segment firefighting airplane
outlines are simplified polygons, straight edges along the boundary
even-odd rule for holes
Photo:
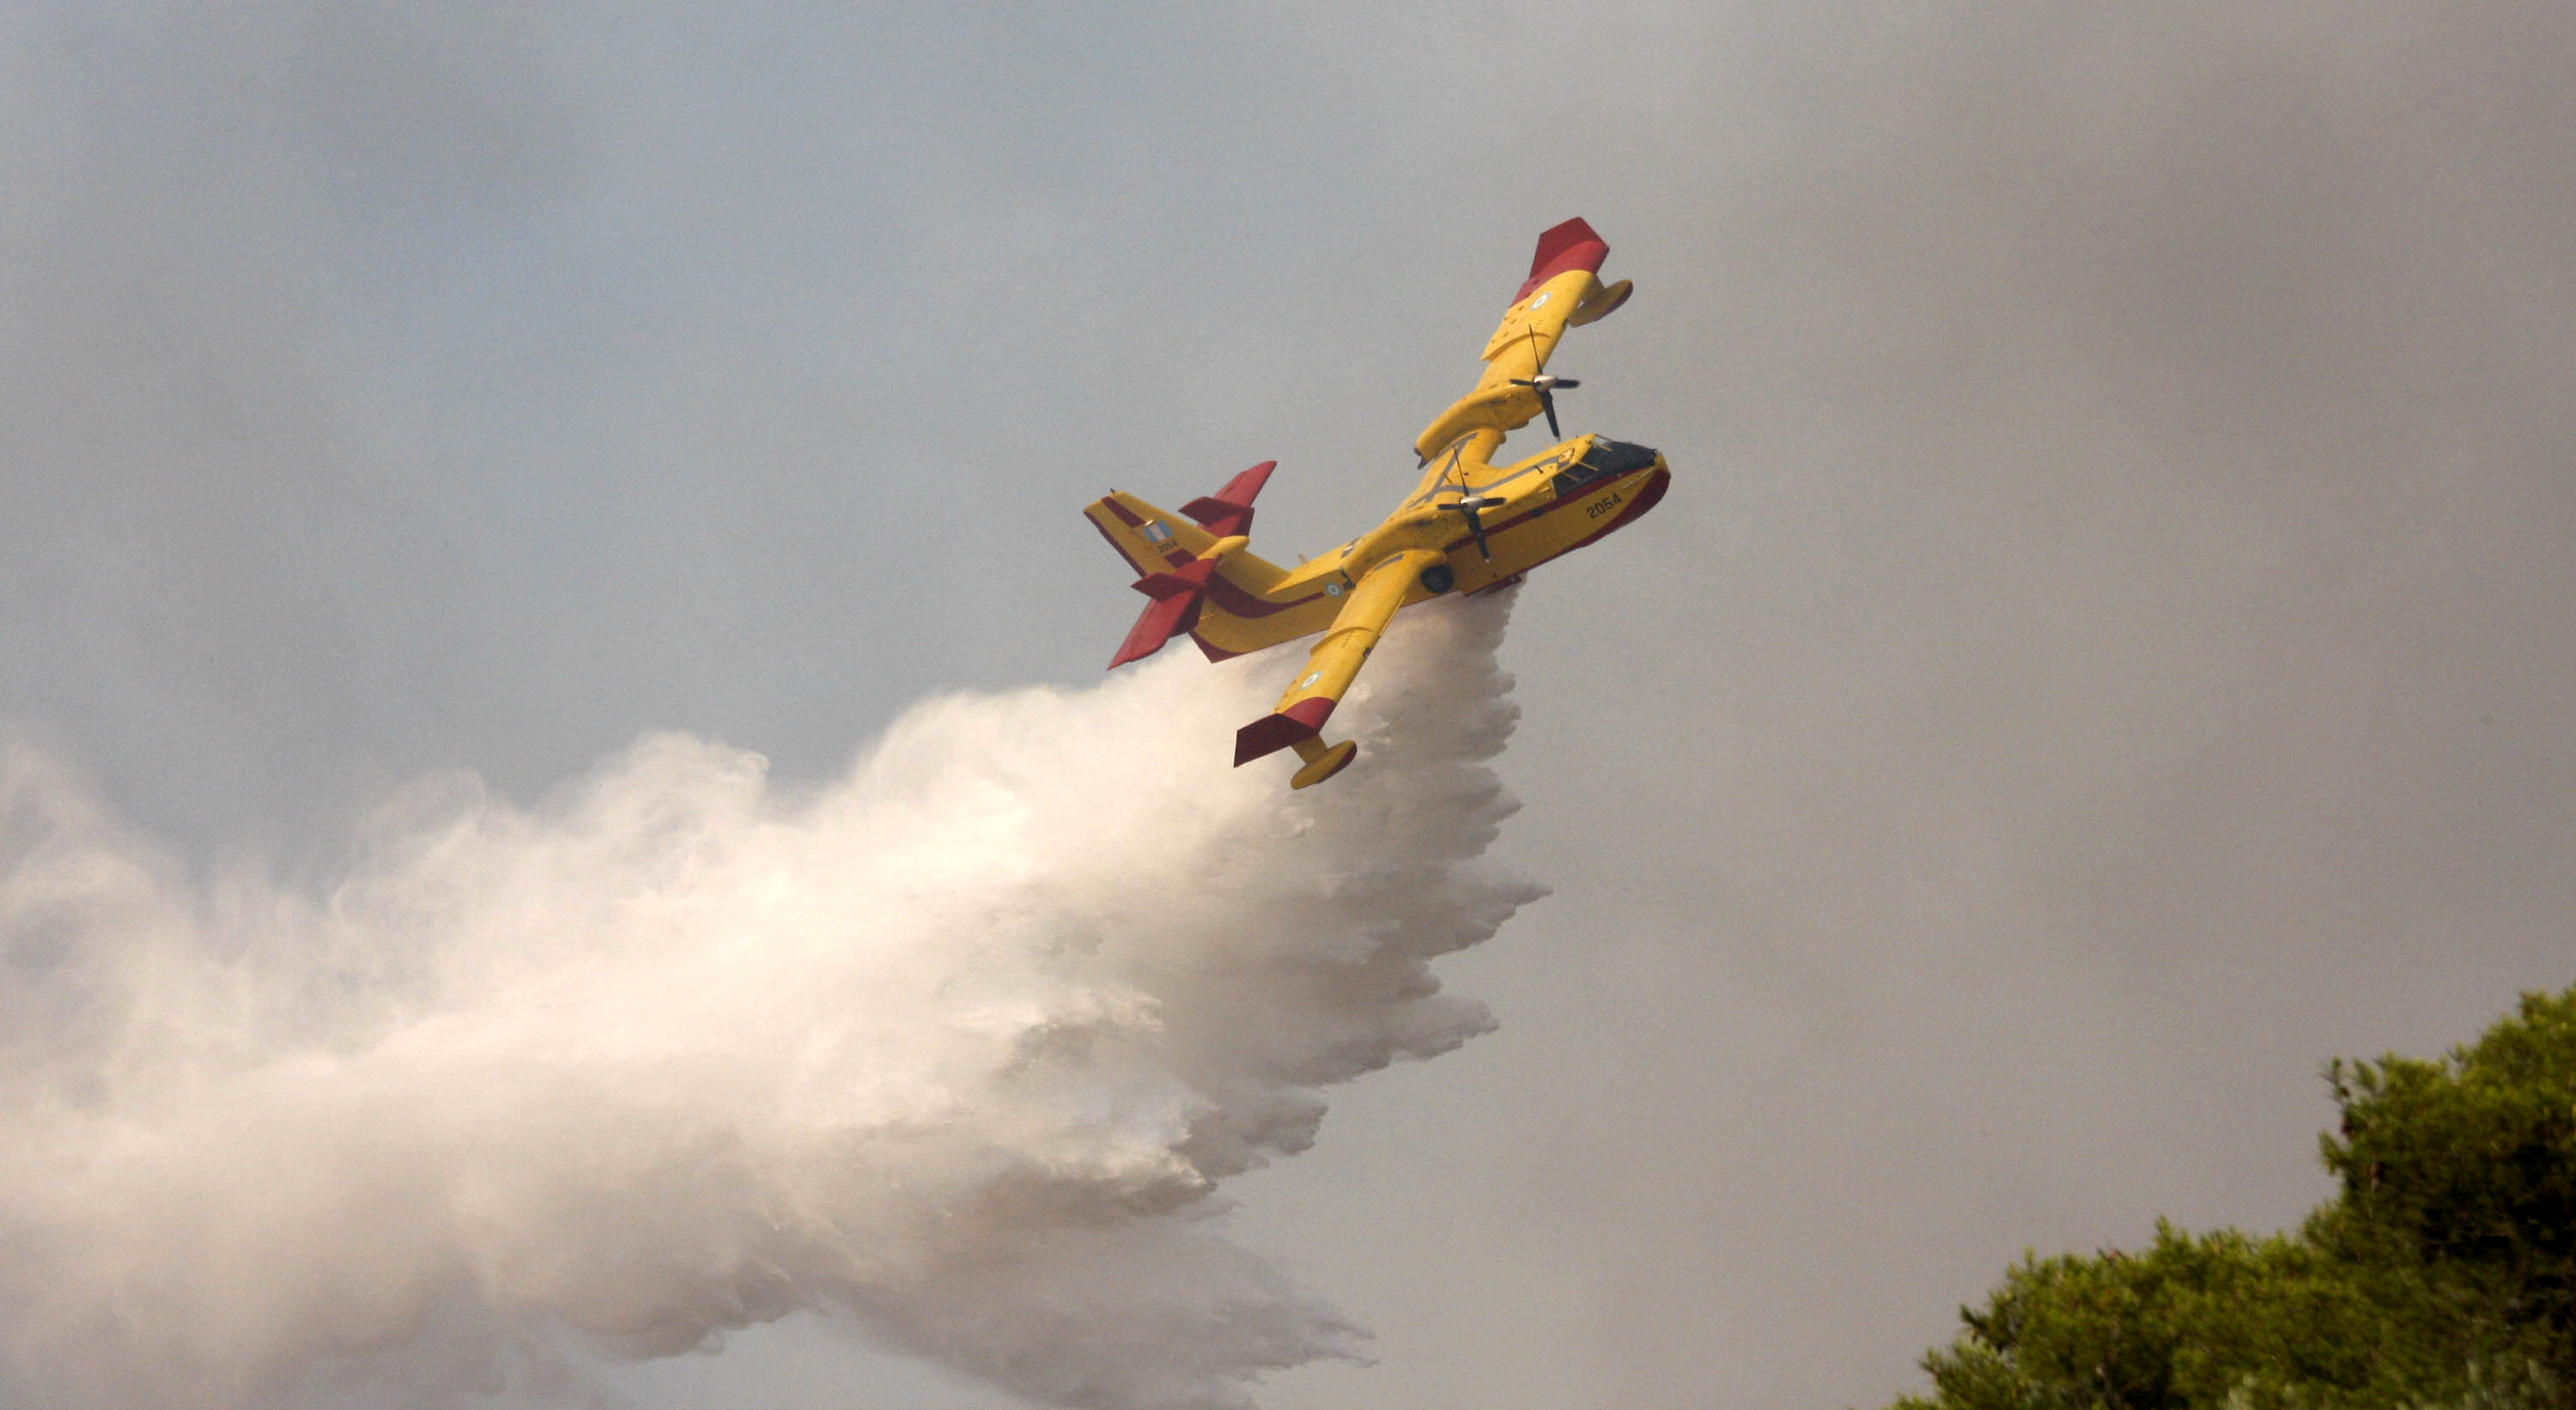
[[[1267,461],[1240,473],[1215,495],[1189,501],[1177,516],[1127,493],[1113,493],[1084,509],[1088,518],[1141,576],[1133,586],[1151,599],[1109,665],[1111,669],[1152,654],[1174,635],[1186,632],[1212,661],[1326,632],[1274,711],[1237,732],[1236,766],[1287,748],[1302,760],[1291,786],[1303,789],[1333,776],[1351,761],[1355,741],[1325,745],[1319,733],[1398,609],[1449,593],[1478,593],[1517,582],[1529,569],[1593,541],[1645,514],[1667,491],[1670,469],[1657,451],[1587,434],[1529,459],[1499,467],[1491,459],[1507,434],[1543,414],[1552,435],[1559,434],[1553,394],[1579,385],[1544,370],[1566,327],[1594,322],[1621,306],[1633,288],[1625,278],[1605,286],[1596,276],[1609,247],[1578,217],[1541,234],[1530,273],[1481,355],[1487,367],[1473,390],[1434,419],[1413,445],[1424,472],[1415,492],[1382,522],[1339,549],[1285,570],[1247,551],[1254,499],[1276,465]]]

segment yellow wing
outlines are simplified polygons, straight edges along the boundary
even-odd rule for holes
[[[1372,566],[1346,598],[1326,635],[1310,652],[1307,672],[1287,689],[1274,711],[1237,731],[1236,767],[1282,749],[1295,748],[1305,765],[1292,780],[1292,787],[1304,788],[1328,778],[1349,762],[1354,749],[1349,741],[1326,747],[1319,738],[1320,730],[1354,680],[1394,614],[1405,604],[1432,595],[1421,584],[1421,574],[1443,560],[1444,554],[1431,549],[1410,549],[1387,556]]]
[[[1530,274],[1481,355],[1487,367],[1472,391],[1435,418],[1415,442],[1418,457],[1427,462],[1464,436],[1480,431],[1507,432],[1527,423],[1542,412],[1539,389],[1529,384],[1539,378],[1565,329],[1597,320],[1618,307],[1633,289],[1629,280],[1604,286],[1596,276],[1609,248],[1583,219],[1576,217],[1540,235]]]

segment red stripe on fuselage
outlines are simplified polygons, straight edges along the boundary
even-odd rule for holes
[[[1090,522],[1110,546],[1142,576],[1156,571],[1155,566],[1131,556],[1106,526],[1086,515],[1086,522]],[[1134,522],[1114,501],[1102,500],[1101,504],[1106,506],[1123,519]]]
[[[1637,475],[1661,473],[1668,481],[1669,471],[1648,471],[1604,481],[1577,496],[1562,496],[1535,509],[1496,524],[1485,525],[1485,531],[1489,540],[1496,535],[1572,505],[1590,503],[1601,490],[1628,488]],[[1553,556],[1560,556],[1597,538],[1609,529],[1643,511],[1639,506],[1640,499],[1647,508],[1662,496],[1663,489],[1660,485],[1650,493],[1640,490],[1638,498],[1599,531],[1589,535]],[[1443,553],[1454,553],[1473,544],[1474,536],[1468,533],[1444,545]]]
[[[1260,619],[1310,602],[1323,595],[1320,591],[1290,601],[1274,601],[1257,596],[1227,579],[1221,573],[1208,584],[1207,595],[1219,609],[1233,616],[1249,619]]]
[[[1649,471],[1650,478],[1644,482],[1623,510],[1593,532],[1569,546],[1564,552],[1570,553],[1593,542],[1640,517],[1655,506],[1667,491],[1671,477],[1668,468]]]
[[[1124,524],[1141,531],[1146,522],[1113,498],[1105,498],[1099,502]],[[1175,543],[1164,547],[1165,562],[1171,567],[1180,568],[1193,561],[1192,555]],[[1151,573],[1153,569],[1137,563],[1140,573]]]
[[[1235,617],[1257,620],[1312,601],[1321,594],[1321,590],[1293,600],[1275,601],[1258,596],[1227,579],[1219,572],[1207,585],[1206,596],[1221,610]],[[1098,502],[1128,527],[1141,529],[1145,521],[1114,499],[1105,498]],[[1132,558],[1104,526],[1090,520],[1106,540],[1143,576],[1157,571],[1155,566]],[[1182,568],[1196,560],[1185,551],[1176,546],[1166,551],[1166,564],[1172,568]]]

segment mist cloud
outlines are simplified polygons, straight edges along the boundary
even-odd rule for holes
[[[838,782],[804,791],[774,787],[759,756],[677,733],[649,737],[543,808],[517,808],[463,775],[419,782],[372,821],[351,874],[317,896],[242,871],[204,884],[112,818],[58,762],[19,742],[0,773],[0,939],[10,971],[0,1071],[0,1295],[20,1372],[62,1403],[224,1406],[295,1387],[321,1357],[428,1392],[465,1362],[419,1354],[442,1326],[488,1377],[500,1343],[531,1359],[558,1325],[617,1355],[675,1354],[799,1309],[854,1317],[876,1336],[1052,1403],[1130,1408],[1234,1406],[1257,1371],[1352,1353],[1357,1329],[1203,1220],[1223,1179],[1308,1147],[1324,1111],[1317,1090],[1403,1058],[1437,1055],[1490,1025],[1481,1006],[1442,995],[1426,961],[1485,939],[1538,889],[1475,864],[1512,806],[1481,761],[1502,747],[1514,714],[1492,655],[1508,608],[1489,600],[1409,613],[1347,711],[1364,752],[1335,787],[1292,795],[1272,770],[1221,767],[1230,728],[1267,707],[1269,674],[1172,656],[1090,690],[937,697],[913,709]]]

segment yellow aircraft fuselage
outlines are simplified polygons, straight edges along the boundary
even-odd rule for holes
[[[1397,610],[1431,598],[1494,588],[1632,522],[1654,506],[1669,485],[1670,469],[1657,451],[1592,435],[1570,439],[1525,460],[1497,467],[1490,459],[1508,433],[1545,411],[1553,424],[1551,388],[1576,384],[1545,377],[1544,362],[1567,326],[1595,321],[1625,301],[1629,284],[1601,285],[1595,274],[1608,248],[1578,219],[1543,234],[1531,276],[1485,349],[1486,372],[1475,389],[1436,418],[1415,443],[1423,474],[1412,495],[1376,526],[1336,550],[1284,570],[1248,552],[1251,503],[1273,467],[1265,462],[1175,515],[1125,493],[1113,493],[1085,509],[1095,526],[1142,575],[1135,587],[1152,598],[1111,667],[1153,652],[1172,634],[1187,632],[1211,659],[1223,659],[1323,632],[1303,671],[1271,714],[1238,731],[1236,764],[1292,748],[1304,763],[1292,783],[1303,788],[1335,774],[1353,755],[1351,742],[1326,746],[1319,731]]]
[[[1583,546],[1643,514],[1661,498],[1671,476],[1657,451],[1586,435],[1504,468],[1486,466],[1481,456],[1432,464],[1417,491],[1375,528],[1336,551],[1307,561],[1282,580],[1283,590],[1302,584],[1349,589],[1391,554],[1408,551],[1433,551],[1440,559],[1405,598],[1406,605],[1451,591],[1474,593],[1515,579],[1542,563]],[[1482,545],[1453,506],[1464,496],[1487,502],[1480,512]],[[1499,433],[1480,433],[1469,440],[1500,443]],[[1472,489],[1461,490],[1461,471]]]

